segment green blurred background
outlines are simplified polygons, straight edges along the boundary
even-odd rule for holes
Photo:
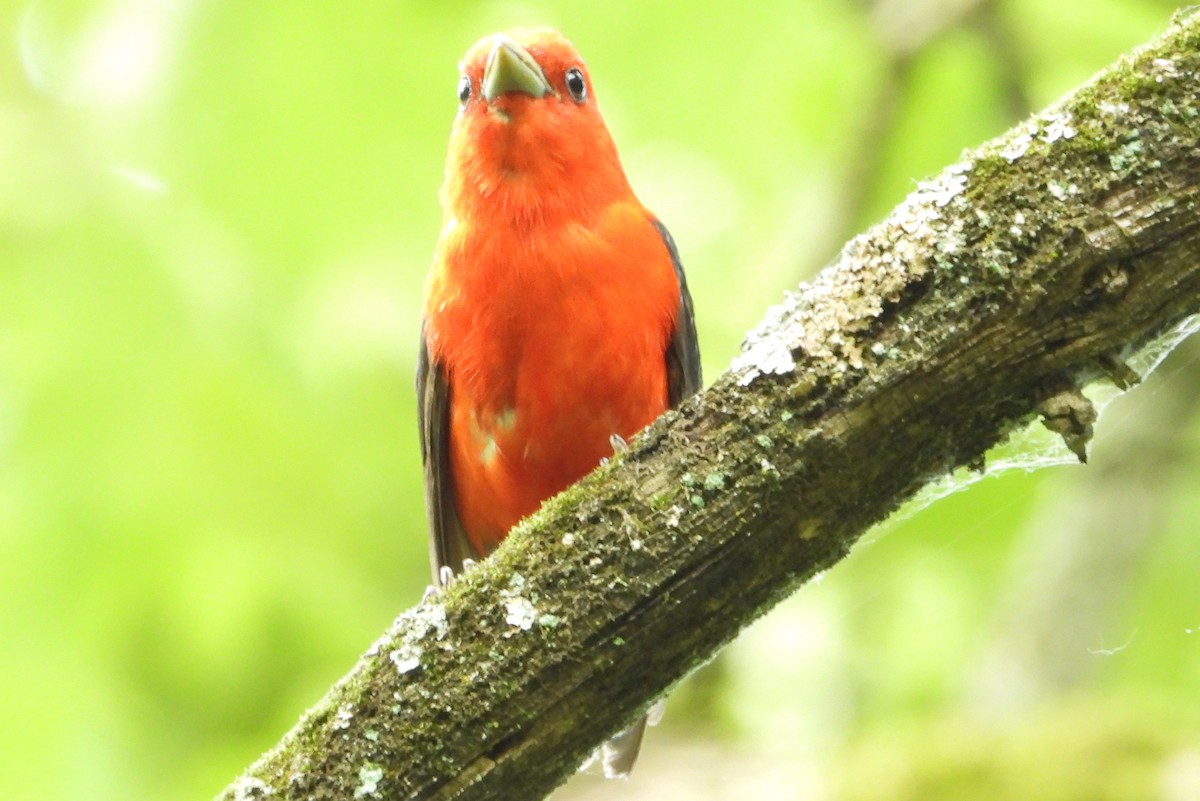
[[[481,34],[522,23],[563,29],[589,61],[599,99],[639,195],[672,228],[690,273],[707,375],[720,373],[765,309],[933,172],[1166,27],[1174,4],[1163,0],[818,0],[709,5],[677,2],[352,2],[141,0],[0,2],[0,799],[210,798],[298,718],[428,582],[412,379],[423,277],[440,223],[437,195],[455,95],[457,57]],[[871,534],[853,557],[769,616],[679,689],[631,784],[578,777],[560,798],[962,799],[1200,799],[1200,547],[1191,522],[1197,518],[1198,369],[1184,347],[1141,390],[1109,406],[1090,467],[1010,472],[983,481]]]

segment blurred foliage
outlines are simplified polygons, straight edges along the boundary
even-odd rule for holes
[[[460,53],[481,34],[519,24],[554,24],[585,53],[634,186],[672,229],[688,266],[708,376],[720,373],[762,311],[931,173],[1165,27],[1174,4],[1161,0],[824,0],[713,5],[659,2],[364,2],[352,3],[12,0],[0,8],[0,728],[0,797],[50,799],[209,798],[287,728],[426,585],[427,562],[411,380],[423,276],[440,222],[437,198]],[[1102,435],[1135,417],[1165,426],[1170,468],[1143,467],[1132,502],[1157,511],[1119,577],[1082,575],[1091,610],[1071,682],[1052,681],[1037,652],[987,685],[980,665],[1010,631],[1071,629],[1053,607],[1005,617],[1011,598],[1040,597],[1040,565],[1112,541],[1099,530],[1086,548],[1054,549],[1064,495],[1087,505],[1090,472],[1073,469],[990,478],[875,533],[853,558],[750,630],[722,658],[681,687],[632,784],[576,783],[576,795],[866,799],[1193,799],[1200,796],[1200,545],[1194,536],[1197,428],[1176,396],[1194,357],[1180,357],[1148,386],[1111,408]],[[1091,470],[1125,465],[1123,451],[1098,442]]]

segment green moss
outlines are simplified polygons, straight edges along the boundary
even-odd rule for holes
[[[974,160],[971,173],[972,181],[981,180],[990,180],[1010,169],[1012,164],[1005,158],[995,153],[989,153]]]
[[[668,508],[672,504],[673,497],[670,493],[664,492],[660,492],[651,496],[649,503],[650,507],[656,511],[662,511]]]

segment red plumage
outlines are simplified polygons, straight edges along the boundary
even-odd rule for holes
[[[458,572],[464,559],[485,557],[520,519],[598,465],[612,450],[612,436],[629,439],[669,407],[700,388],[700,368],[691,305],[677,253],[666,229],[634,197],[598,108],[587,69],[572,46],[557,33],[543,29],[490,36],[471,47],[460,66],[460,106],[451,137],[442,194],[444,221],[427,286],[418,385],[435,582],[443,565]]]

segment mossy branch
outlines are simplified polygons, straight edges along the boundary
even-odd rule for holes
[[[834,264],[769,314],[734,365],[709,390],[653,425],[627,452],[551,502],[516,531],[498,554],[396,621],[355,667],[284,739],[223,793],[222,799],[536,799],[564,780],[590,751],[806,579],[838,562],[861,535],[921,488],[959,466],[979,464],[986,450],[1041,413],[1082,454],[1091,428],[1091,409],[1078,387],[1102,378],[1128,383],[1126,357],[1200,309],[1200,18],[1192,15],[1049,109],[972,152],[920,187],[882,223],[849,243]]]

